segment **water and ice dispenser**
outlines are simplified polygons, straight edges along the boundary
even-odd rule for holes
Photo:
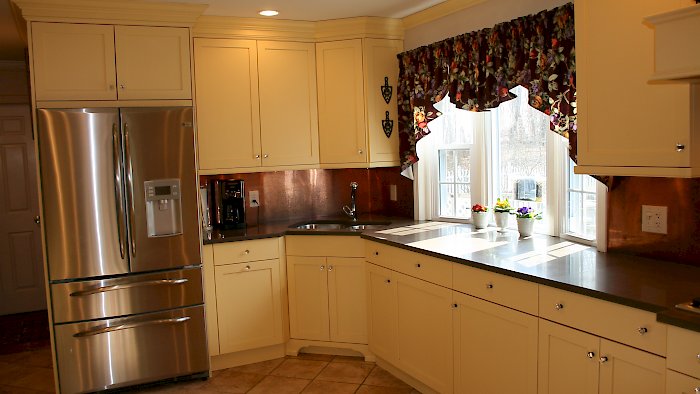
[[[148,237],[159,237],[177,235],[182,233],[182,211],[181,204],[180,179],[160,179],[158,180],[144,181],[147,221]]]

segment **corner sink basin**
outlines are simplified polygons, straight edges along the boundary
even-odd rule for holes
[[[347,228],[354,230],[374,230],[383,228],[389,224],[390,223],[386,223],[384,224],[359,224],[351,225]]]
[[[314,230],[337,230],[342,229],[348,227],[344,224],[340,223],[308,223],[296,226],[295,228],[299,229]]]

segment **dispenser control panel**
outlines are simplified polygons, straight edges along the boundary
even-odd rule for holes
[[[145,181],[144,185],[146,206],[148,237],[159,237],[177,235],[182,233],[182,217],[181,206],[180,183],[180,179],[160,179]]]

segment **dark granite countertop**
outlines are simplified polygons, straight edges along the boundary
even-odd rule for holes
[[[271,237],[293,234],[318,235],[359,235],[366,239],[394,246],[459,263],[527,280],[656,313],[659,321],[700,332],[700,314],[674,309],[675,305],[700,296],[700,268],[671,262],[616,253],[602,253],[593,248],[556,237],[537,235],[520,239],[517,231],[511,230],[501,233],[492,228],[477,231],[471,225],[394,219],[386,229],[373,231],[341,230],[299,230],[288,227],[308,221],[282,222],[240,230],[231,230],[212,233],[212,238],[204,243],[215,243]],[[375,216],[360,221],[386,221],[392,218]],[[407,231],[397,232],[396,228],[411,226]]]

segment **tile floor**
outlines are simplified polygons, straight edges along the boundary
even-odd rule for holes
[[[209,393],[252,393],[274,394],[301,393],[342,394],[346,393],[369,394],[414,394],[419,392],[373,363],[364,362],[362,358],[308,354],[302,354],[298,357],[287,357],[213,372],[212,377],[204,381],[200,380],[166,384],[129,390],[129,392],[159,393],[176,392]],[[0,393],[26,394],[33,393],[49,393],[54,391],[51,351],[47,348],[11,354],[0,355]]]

